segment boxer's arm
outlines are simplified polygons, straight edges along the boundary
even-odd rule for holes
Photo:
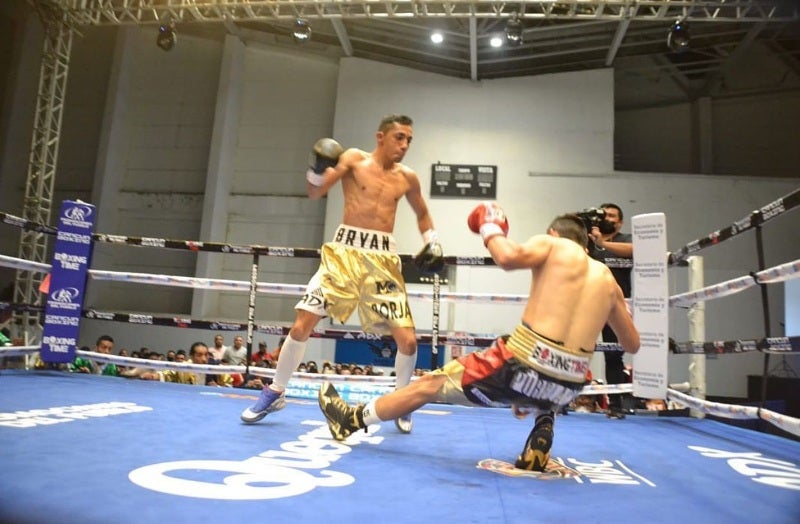
[[[470,230],[481,235],[487,248],[496,264],[503,269],[507,270],[522,269],[530,269],[541,265],[547,258],[553,244],[553,237],[546,235],[536,235],[523,244],[518,243],[508,238],[509,224],[504,211],[496,204],[480,204],[473,209],[468,218],[468,226]]]
[[[608,323],[616,335],[618,340],[624,351],[632,354],[638,352],[640,344],[640,339],[638,331],[635,326],[624,297],[621,288],[614,282],[615,287],[612,308],[609,314]]]
[[[489,240],[496,236],[506,237],[509,230],[509,223],[503,210],[500,206],[494,203],[480,204],[474,208],[468,217],[467,224],[472,232],[480,234],[487,248]]]
[[[339,156],[335,165],[327,167],[321,173],[318,178],[313,178],[307,172],[307,193],[308,197],[314,200],[319,199],[326,195],[329,190],[351,170],[351,166],[358,160],[363,157],[359,149],[352,148],[345,151]]]
[[[553,245],[553,237],[541,234],[530,238],[529,240],[522,244],[516,242],[503,236],[497,235],[489,239],[487,243],[487,248],[496,264],[504,270],[531,269],[539,266],[546,261]]]
[[[410,186],[405,196],[416,215],[418,228],[423,238],[424,246],[416,255],[414,261],[419,271],[424,274],[432,274],[439,273],[444,267],[444,261],[443,250],[441,245],[426,203],[422,194],[421,187],[418,176],[414,171],[407,169],[404,174]]]
[[[406,193],[406,197],[417,218],[417,222],[419,231],[423,236],[427,244],[428,238],[425,238],[425,234],[430,231],[434,231],[434,225],[426,202],[422,194],[420,182],[418,176],[414,171],[407,169],[404,174],[409,185],[409,189]]]

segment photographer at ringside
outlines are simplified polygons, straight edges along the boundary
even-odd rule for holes
[[[626,299],[631,297],[631,278],[633,251],[632,234],[620,233],[623,223],[623,211],[619,206],[613,203],[603,203],[599,209],[604,213],[598,213],[595,219],[591,220],[589,254],[594,259],[602,262],[608,266],[621,289]],[[606,383],[611,384],[628,383],[631,377],[626,373],[623,359],[623,351],[604,351]],[[628,395],[614,394],[609,396],[609,405],[607,413],[608,417],[621,419],[625,418],[625,410],[623,406],[623,397]],[[614,333],[607,324],[602,331],[603,342],[618,342]]]

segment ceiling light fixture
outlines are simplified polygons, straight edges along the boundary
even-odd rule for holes
[[[300,43],[304,43],[310,40],[312,32],[310,24],[305,20],[298,18],[295,22],[292,29],[292,35],[295,42]]]
[[[500,48],[503,44],[503,38],[499,35],[495,35],[490,39],[490,43],[491,47],[496,48]]]
[[[168,51],[172,49],[176,43],[177,39],[176,26],[174,20],[170,19],[163,23],[159,27],[159,31],[156,42],[157,46],[163,50]]]
[[[436,44],[440,44],[444,41],[444,37],[442,33],[441,32],[437,30],[432,33],[430,37],[432,42]]]
[[[511,19],[508,20],[505,30],[505,34],[507,43],[512,46],[520,46],[523,42],[523,33],[524,27],[522,23],[519,19],[517,13],[513,13]]]
[[[674,22],[669,31],[667,37],[667,44],[670,50],[679,53],[689,50],[690,36],[688,26],[684,21],[679,19]]]

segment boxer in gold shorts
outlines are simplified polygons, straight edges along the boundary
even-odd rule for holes
[[[254,423],[285,406],[284,391],[291,375],[303,358],[307,341],[317,323],[327,315],[343,323],[357,309],[364,330],[379,335],[391,334],[397,345],[395,368],[398,389],[408,384],[416,366],[417,343],[412,316],[408,306],[404,282],[393,236],[398,204],[405,197],[415,214],[417,227],[425,244],[414,260],[422,273],[438,273],[443,267],[443,255],[416,172],[401,162],[413,139],[412,120],[404,115],[389,115],[380,122],[376,136],[376,147],[370,152],[354,148],[344,150],[332,139],[321,139],[315,144],[306,176],[308,197],[319,200],[340,181],[344,196],[343,220],[331,241],[323,244],[319,269],[310,281],[304,296],[296,306],[296,318],[282,347],[273,383],[263,388],[259,400],[239,416],[244,423]],[[397,428],[404,433],[410,433],[412,425],[410,414],[396,419]]]
[[[324,383],[319,392],[319,403],[334,439],[343,440],[354,432],[384,420],[394,419],[433,401],[492,407],[512,406],[515,415],[521,418],[534,412],[534,426],[515,464],[518,468],[542,471],[547,464],[552,443],[555,413],[579,395],[598,336],[606,322],[613,328],[624,350],[631,353],[639,351],[639,337],[619,287],[607,267],[587,256],[587,232],[581,219],[574,215],[562,215],[553,220],[545,234],[536,235],[521,244],[507,238],[508,222],[502,209],[495,204],[482,204],[475,208],[468,219],[470,230],[480,234],[497,265],[506,270],[528,269],[532,276],[530,290],[521,321],[510,336],[498,339],[492,347],[450,362],[441,369],[428,374],[404,388],[357,406],[348,406],[330,383]]]

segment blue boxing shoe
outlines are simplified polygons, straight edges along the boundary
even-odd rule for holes
[[[286,405],[285,398],[285,392],[278,392],[270,388],[269,385],[265,385],[262,389],[260,396],[256,403],[252,406],[244,410],[240,416],[242,421],[249,424],[258,422],[269,414],[283,409]]]

